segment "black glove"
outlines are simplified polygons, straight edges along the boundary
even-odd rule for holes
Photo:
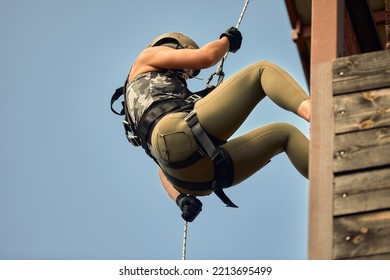
[[[221,34],[220,39],[226,36],[228,38],[230,45],[229,52],[233,52],[234,53],[238,50],[240,49],[242,41],[242,37],[241,33],[237,28],[233,27],[230,28],[225,31],[225,32]]]
[[[182,217],[185,221],[192,222],[202,210],[202,204],[200,200],[193,196],[192,195],[188,196],[184,194],[180,194],[176,199],[176,203],[181,210],[182,212]]]

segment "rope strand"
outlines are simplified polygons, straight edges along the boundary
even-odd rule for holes
[[[224,78],[225,75],[223,71],[223,67],[224,63],[228,56],[229,52],[227,52],[222,59],[215,72],[210,76],[206,85],[209,86],[210,83],[215,75],[219,76],[218,77],[217,85],[215,86],[219,86],[222,82]],[[238,30],[241,23],[246,11],[250,0],[246,0],[246,1],[243,8],[237,23],[236,26],[236,27]]]
[[[185,220],[184,227],[183,244],[182,260],[186,260],[186,252],[187,240],[187,236],[188,222],[186,221]]]
[[[214,74],[220,76],[218,77],[217,86],[219,86],[222,82],[224,78],[223,65],[227,57],[229,52],[227,52],[223,58],[221,62],[214,73],[210,76],[208,82],[207,81],[207,86],[209,86],[209,84],[213,78]],[[182,260],[186,260],[186,254],[187,240],[188,222],[186,221],[184,222],[183,245]],[[247,7],[249,3],[249,0],[246,0],[246,1],[240,16],[236,25],[237,30],[238,29],[240,25],[246,11]]]

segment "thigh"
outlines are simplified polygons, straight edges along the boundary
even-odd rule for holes
[[[172,113],[162,118],[157,124],[152,133],[151,140],[153,154],[159,159],[173,163],[187,159],[191,155],[198,150],[198,145],[192,132],[187,123],[184,119],[187,113]]]
[[[299,106],[303,101],[309,98],[304,91],[288,73],[276,65],[266,61],[261,61],[246,68],[236,74],[224,82],[211,93],[195,105],[200,123],[208,133],[221,140],[227,140],[239,127],[256,105],[266,96],[267,96],[278,106],[294,113],[296,113]]]
[[[254,108],[265,96],[260,85],[260,73],[258,64],[254,64],[239,72],[224,82],[204,98],[195,104],[195,108],[197,112],[198,118],[203,128],[209,133],[220,140],[226,141],[240,126]]]
[[[228,141],[223,147],[228,151],[232,159],[234,167],[234,176],[233,185],[240,183],[255,173],[268,163],[269,160],[276,155],[284,151],[290,134],[285,129],[283,124],[275,123],[258,128],[238,137]]]
[[[151,138],[151,149],[153,154],[160,163],[166,161],[170,163],[178,162],[186,159],[198,151],[199,147],[195,138],[192,132],[184,118],[189,113],[172,113],[162,118],[153,130]],[[188,167],[176,169],[169,168],[162,164],[160,166],[163,170],[172,176],[180,180],[190,182],[207,182],[213,180],[214,176],[214,165],[211,159],[207,155]],[[183,192],[195,195],[204,195],[209,194],[213,191],[210,189],[202,190],[191,190],[175,186],[175,187]]]

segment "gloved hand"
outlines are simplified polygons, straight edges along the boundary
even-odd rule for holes
[[[191,195],[188,196],[184,194],[180,194],[176,199],[176,203],[181,210],[182,212],[182,217],[185,221],[192,222],[202,210],[202,204],[200,200],[195,197]]]
[[[238,50],[240,49],[242,41],[242,37],[241,33],[237,28],[233,27],[230,28],[225,31],[225,32],[221,34],[220,39],[226,36],[228,38],[230,45],[229,52],[233,52],[234,53]]]

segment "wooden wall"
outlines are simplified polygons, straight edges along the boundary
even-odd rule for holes
[[[390,259],[390,50],[339,58],[333,61],[333,97],[334,119],[333,168],[333,246],[332,251],[333,259]]]

